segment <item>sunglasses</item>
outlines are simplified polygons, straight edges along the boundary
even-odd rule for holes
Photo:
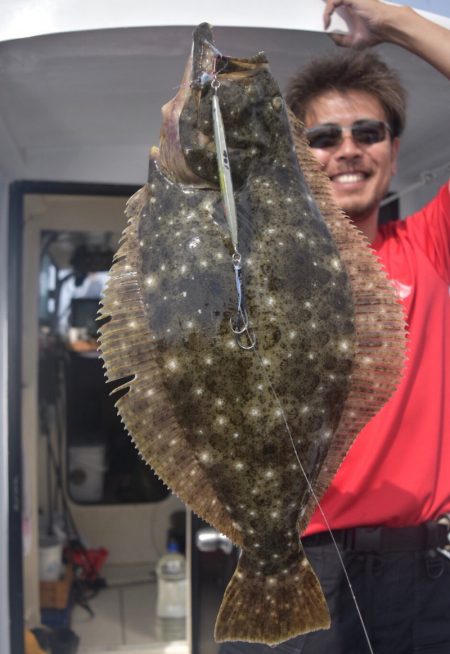
[[[370,119],[356,120],[350,127],[343,127],[338,124],[330,123],[317,126],[310,129],[306,129],[306,134],[310,147],[315,148],[328,148],[337,146],[343,141],[343,131],[350,131],[353,139],[356,143],[366,145],[382,142],[386,137],[388,133],[391,134],[392,130],[388,124],[382,121]]]

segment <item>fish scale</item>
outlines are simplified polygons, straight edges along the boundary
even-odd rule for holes
[[[329,614],[320,585],[305,556],[298,536],[362,426],[379,410],[398,384],[403,364],[404,326],[401,310],[386,279],[363,239],[335,207],[325,179],[317,169],[304,141],[301,126],[289,119],[280,92],[261,53],[249,61],[221,57],[218,68],[209,25],[200,25],[194,34],[193,60],[188,64],[178,96],[165,107],[160,150],[152,150],[148,182],[127,204],[129,220],[103,299],[102,316],[111,318],[101,329],[100,345],[109,381],[126,378],[121,387],[128,390],[117,402],[119,413],[143,457],[182,500],[242,549],[237,569],[224,595],[215,630],[216,639],[278,643],[298,634],[329,626]],[[218,70],[218,95],[229,149],[246,307],[257,341],[257,351],[242,351],[235,340],[230,323],[236,310],[236,287],[231,261],[233,247],[221,204],[211,120],[213,71]]]

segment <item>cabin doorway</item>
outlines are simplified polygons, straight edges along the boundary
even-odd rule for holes
[[[15,312],[17,357],[11,352],[11,368],[15,368],[20,404],[11,437],[13,463],[21,474],[21,525],[10,533],[22,538],[22,557],[11,540],[11,553],[22,573],[11,586],[12,618],[22,615],[25,627],[47,630],[67,628],[78,637],[78,654],[153,652],[188,653],[189,617],[170,633],[156,616],[156,563],[165,551],[169,535],[189,561],[190,538],[186,538],[186,514],[183,503],[173,496],[140,458],[115,411],[96,348],[96,315],[101,294],[125,222],[124,209],[127,198],[137,189],[129,187],[22,182],[11,187],[11,244],[18,252],[11,262],[21,297]]]

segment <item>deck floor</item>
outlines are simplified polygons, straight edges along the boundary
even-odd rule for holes
[[[151,569],[147,566],[105,566],[102,572],[108,584],[107,588],[101,590],[88,602],[95,616],[90,616],[88,612],[77,604],[73,609],[71,629],[80,637],[79,654],[188,654],[187,642],[183,638],[183,625],[176,621],[172,624],[158,620],[156,613],[156,583],[152,578]]]

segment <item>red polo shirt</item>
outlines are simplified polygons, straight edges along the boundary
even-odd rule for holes
[[[447,184],[430,203],[404,221],[393,222],[381,227],[373,246],[394,283],[406,309],[410,336],[406,373],[399,388],[391,399],[359,434],[321,503],[331,527],[335,529],[357,526],[381,524],[392,527],[415,525],[450,511],[450,196]],[[304,535],[327,530],[317,510]]]

